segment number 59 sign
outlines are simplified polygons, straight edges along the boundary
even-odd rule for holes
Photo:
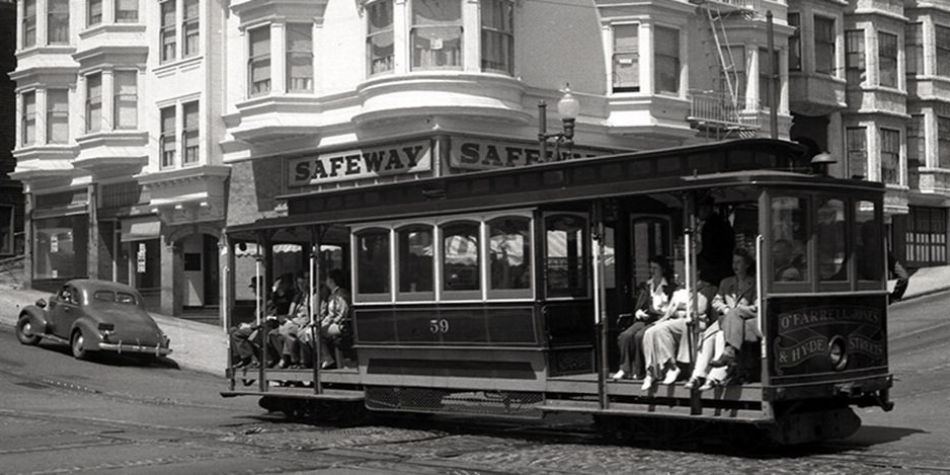
[[[432,319],[429,323],[429,331],[433,334],[443,334],[448,333],[449,329],[450,329],[448,320],[444,319]]]

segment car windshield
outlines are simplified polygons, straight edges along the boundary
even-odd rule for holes
[[[116,292],[101,290],[94,293],[94,299],[98,301],[114,303],[135,305],[137,302],[135,296],[129,293],[123,292]]]

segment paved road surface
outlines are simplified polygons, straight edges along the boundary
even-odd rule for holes
[[[210,375],[160,366],[141,368],[123,360],[88,362],[72,360],[64,347],[20,347],[8,326],[0,331],[0,473],[252,473],[273,472],[486,474],[497,473],[724,473],[747,472],[792,473],[901,473],[950,472],[950,350],[949,293],[895,305],[891,317],[891,366],[898,379],[893,395],[898,407],[889,414],[875,408],[860,411],[866,425],[851,440],[775,453],[751,452],[718,444],[683,442],[662,448],[609,444],[596,437],[584,419],[563,418],[545,421],[545,425],[475,423],[465,420],[404,418],[396,420],[375,420],[364,426],[347,428],[325,427],[287,422],[281,417],[264,413],[251,398],[221,399],[216,395],[225,382]]]

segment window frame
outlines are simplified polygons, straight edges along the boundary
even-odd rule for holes
[[[793,29],[788,39],[788,71],[802,71],[802,65],[801,30],[801,12],[787,12],[787,25]]]
[[[916,22],[908,25],[905,31],[904,49],[905,51],[905,74],[914,76],[924,74],[925,66],[924,67],[923,38],[923,22]]]
[[[182,59],[193,57],[199,55],[201,50],[200,39],[200,29],[201,5],[200,0],[182,0],[181,33],[181,55]],[[189,16],[189,6],[194,5],[194,16]],[[193,50],[190,42],[193,38],[194,43]]]
[[[37,91],[34,89],[21,92],[21,115],[20,119],[21,129],[21,146],[25,147],[37,145],[37,136]],[[32,104],[32,112],[30,112],[27,103],[28,96],[31,100]],[[30,132],[32,129],[32,135]]]
[[[879,127],[880,161],[880,181],[885,184],[890,185],[901,185],[901,156],[900,158],[901,132],[899,129],[894,129],[886,127]],[[893,182],[887,180],[885,164],[886,164],[885,154],[890,157],[894,157],[896,163],[893,171],[896,175],[896,180]],[[886,146],[891,141],[887,139],[893,139],[894,150],[887,150]]]
[[[867,80],[867,52],[865,34],[865,29],[850,29],[844,31],[845,39],[845,78],[848,86],[860,87],[866,84]],[[852,76],[857,76],[857,80]]]
[[[937,160],[936,167],[946,170],[950,170],[950,115],[945,115],[939,112],[936,117],[937,133]]]
[[[372,224],[358,229],[354,228],[350,233],[351,282],[353,302],[361,304],[372,303],[383,303],[388,304],[394,302],[393,275],[393,231],[391,226]],[[384,292],[364,293],[360,292],[358,245],[360,237],[371,233],[384,234],[388,242],[385,261],[388,268],[386,269],[388,290]]]
[[[159,4],[159,63],[163,64],[175,61],[177,58],[177,51],[178,47],[177,42],[177,0],[162,0]],[[170,14],[171,18],[167,18]]]
[[[899,41],[898,35],[883,31],[878,31],[878,86],[896,89],[900,87],[899,75],[900,77],[899,53],[898,49]],[[893,51],[893,57],[884,53],[889,50]],[[888,63],[893,65],[893,69],[884,64],[887,59]],[[892,45],[885,45],[885,39],[889,42],[893,41]],[[890,78],[886,82],[885,78]]]
[[[85,134],[101,132],[103,129],[103,73],[100,71],[85,75],[86,94],[85,107]],[[98,87],[99,95],[92,95],[92,78],[96,78],[98,82]],[[98,110],[98,116],[97,120],[93,120],[93,112]]]
[[[814,246],[814,217],[813,193],[803,191],[783,189],[770,189],[765,195],[766,212],[768,217],[765,221],[766,231],[766,247],[764,255],[766,261],[762,267],[768,275],[763,277],[763,282],[768,282],[769,293],[789,293],[814,292],[818,275],[815,264],[816,262]],[[806,267],[802,273],[802,280],[788,281],[775,280],[773,257],[773,249],[776,238],[773,231],[773,226],[775,215],[772,203],[776,198],[792,198],[804,200],[805,208],[802,213],[804,217],[804,241],[802,245],[803,257]]]
[[[249,98],[264,96],[271,94],[273,90],[273,63],[270,50],[272,37],[271,24],[267,23],[248,30],[248,63],[247,67],[248,89],[247,93]],[[266,80],[266,86],[263,85],[264,80],[259,81],[262,85],[260,90],[255,90],[254,73],[255,65],[264,63],[266,61],[269,74]],[[254,34],[266,32],[266,46],[265,51],[257,55],[253,55],[254,49]]]
[[[25,49],[37,46],[37,40],[38,4],[38,0],[24,0],[22,24],[21,30],[22,34],[21,39],[22,49]],[[30,13],[32,9],[32,14]]]
[[[432,222],[414,221],[409,223],[392,225],[393,234],[395,242],[392,267],[396,270],[393,274],[395,278],[392,287],[395,292],[395,302],[428,302],[436,300],[438,271],[438,250],[441,246],[436,245],[438,231],[436,225]],[[430,267],[432,282],[432,290],[414,291],[401,291],[402,260],[401,247],[402,231],[427,230],[430,234],[432,242],[432,253]]]
[[[70,139],[69,128],[69,88],[53,88],[47,89],[46,126],[47,126],[46,139],[46,144],[68,144]],[[53,127],[56,122],[52,119],[55,117],[61,117],[65,119],[65,127],[66,135],[64,139],[60,141],[54,139]],[[55,94],[62,94],[65,98],[65,110],[59,111],[52,109],[56,103],[50,99]]]
[[[197,100],[182,103],[181,111],[182,115],[181,148],[182,149],[181,162],[182,166],[194,165],[200,162],[200,102]],[[189,127],[188,114],[188,109],[194,107],[194,121],[193,126]]]
[[[48,0],[47,7],[47,34],[46,43],[49,45],[66,45],[70,43],[70,10],[68,0]],[[53,19],[59,17],[61,24],[65,30],[65,34],[63,39],[54,40],[54,30],[53,25],[57,22]],[[58,3],[66,5],[64,11],[54,11],[53,5]]]
[[[485,291],[488,300],[534,299],[536,286],[535,279],[536,274],[535,259],[536,252],[535,237],[535,221],[533,217],[520,214],[500,214],[496,216],[486,217],[483,221],[485,232],[484,244],[485,252],[485,269],[483,273],[485,277]],[[527,221],[527,240],[528,252],[522,257],[528,266],[526,271],[529,277],[527,289],[496,289],[492,287],[492,268],[493,262],[490,258],[492,252],[490,247],[492,235],[492,223],[502,220],[522,220]]]
[[[641,91],[640,62],[639,46],[640,44],[640,23],[619,23],[611,25],[612,44],[611,67],[611,93],[627,93],[632,92],[637,93]],[[622,29],[629,29],[635,33],[636,41],[636,47],[631,52],[618,47],[617,37],[617,32]],[[618,67],[625,60],[630,60],[636,75],[635,80],[636,84],[625,85],[618,76]]]
[[[546,211],[541,214],[541,232],[543,244],[542,252],[544,269],[542,270],[543,280],[543,289],[539,289],[548,301],[588,299],[592,297],[592,272],[590,258],[591,254],[590,243],[590,217],[587,213],[564,211]],[[581,257],[584,293],[574,293],[570,291],[564,294],[554,292],[549,288],[548,279],[548,265],[549,251],[547,235],[548,229],[548,219],[557,216],[570,216],[578,218],[584,221],[582,228],[581,249],[585,256]]]
[[[865,179],[869,179],[868,173],[869,169],[867,143],[868,145],[867,132],[867,126],[850,126],[845,128],[845,142],[846,154],[848,161],[848,172],[850,178]],[[854,164],[853,160],[860,154],[862,161],[862,174],[858,175],[854,174]],[[861,149],[855,149],[851,147],[852,143],[852,132],[855,134],[854,137],[861,137],[861,141],[863,145]],[[860,134],[856,133],[860,130]]]
[[[769,93],[769,82],[772,77],[773,64],[776,65],[781,61],[780,52],[777,48],[770,59],[768,48],[760,48],[758,52],[759,56],[759,105],[759,110],[769,110],[773,106],[772,102],[773,98]],[[781,92],[781,72],[775,76],[775,87],[779,97]]]
[[[478,301],[483,300],[483,293],[485,289],[485,280],[484,276],[485,268],[484,262],[485,258],[483,221],[476,217],[460,216],[437,221],[436,236],[440,243],[437,266],[439,279],[437,284],[439,291],[439,301]],[[474,225],[476,229],[476,236],[477,240],[475,248],[476,252],[476,281],[477,287],[473,289],[454,290],[445,288],[446,262],[446,251],[444,247],[445,241],[445,228],[457,225]]]
[[[115,129],[138,129],[138,121],[139,70],[115,70],[113,78],[113,109],[113,120]],[[123,93],[119,90],[122,85],[119,77],[123,75],[134,78],[134,92],[130,93]],[[121,121],[123,107],[129,107],[129,103],[133,112],[132,116],[134,119],[134,124],[126,124]],[[131,95],[131,100],[127,99]]]
[[[130,1],[136,6],[133,10],[124,10],[120,7],[124,0],[114,0],[114,15],[116,23],[139,23],[139,0],[134,0]],[[122,16],[121,12],[134,12],[134,18],[131,14],[127,17]]]
[[[515,11],[514,2],[510,0],[480,0],[481,15],[480,16],[480,40],[481,62],[480,67],[482,71],[504,74],[514,76],[515,52],[515,37],[514,33],[515,15]],[[507,56],[507,63],[505,68],[498,68],[486,66],[486,37],[490,37],[493,35],[497,35],[502,38],[507,38],[507,47],[505,53]],[[485,5],[490,2],[498,5],[497,8],[502,10],[502,14],[506,17],[504,22],[507,26],[507,30],[503,28],[501,29],[494,25],[486,25]]]
[[[661,25],[654,25],[653,32],[653,59],[654,63],[653,82],[654,94],[665,95],[679,96],[683,86],[681,48],[681,29],[677,27]],[[661,59],[672,60],[674,65],[675,90],[667,90],[661,88],[660,69],[657,65]],[[662,30],[676,33],[672,36],[676,39],[675,52],[675,56],[670,56],[662,54],[656,46],[657,33]]]
[[[394,71],[395,50],[394,9],[394,0],[379,0],[369,3],[366,7],[367,16],[366,27],[366,53],[367,59],[366,68],[366,76],[370,77],[381,74],[390,73]],[[372,24],[373,12],[382,5],[388,6],[389,22],[387,27],[374,30]],[[389,56],[381,56],[377,59],[374,55],[373,40],[378,37],[383,37],[388,34],[389,35],[391,52]],[[374,70],[374,65],[378,60],[380,64],[386,65],[384,69]]]
[[[176,167],[178,146],[176,138],[177,108],[175,104],[159,108],[159,125],[160,129],[159,142],[159,151],[160,169],[168,169]],[[166,130],[166,112],[170,112],[171,130]]]
[[[922,114],[910,114],[906,127],[905,138],[907,149],[907,160],[909,167],[912,161],[919,164],[925,164],[926,156],[925,122],[926,116]]]
[[[875,280],[861,278],[857,268],[858,259],[863,260],[864,256],[857,255],[857,246],[852,246],[853,278],[856,290],[886,290],[887,279],[887,252],[885,248],[883,202],[874,200],[873,197],[857,195],[850,198],[850,207],[852,215],[852,234],[854,242],[861,232],[858,228],[859,224],[857,217],[857,209],[864,201],[874,205],[874,219],[878,230],[873,234],[880,237],[881,263],[881,273],[879,278]]]
[[[723,45],[723,54],[732,57],[733,61],[733,72],[735,75],[735,85],[734,83],[736,102],[739,110],[745,109],[748,90],[748,73],[746,59],[746,45],[742,44],[734,44],[732,45]],[[731,100],[732,96],[732,91],[725,90],[726,81],[725,80],[726,72],[720,63],[719,67],[720,81],[722,85],[722,90],[725,97]]]
[[[836,76],[836,38],[837,18],[816,14],[812,17],[815,30],[814,35],[814,69],[815,73],[827,75],[834,77]],[[830,50],[827,57],[830,62],[826,69],[824,64],[819,64],[819,45],[825,46]],[[826,39],[819,36],[820,30],[818,26],[819,22],[830,22],[830,38]]]
[[[313,23],[295,22],[291,23],[287,23],[285,29],[285,52],[286,58],[285,65],[286,91],[289,93],[312,93],[314,89],[315,76],[314,72],[314,48]],[[291,30],[295,27],[305,27],[309,36],[309,47],[306,51],[292,49],[291,36]],[[295,58],[305,58],[310,67],[310,73],[308,77],[302,77],[296,78],[291,75],[293,60]],[[307,81],[307,86],[303,88],[294,87],[294,79]]]
[[[416,24],[415,19],[416,5],[427,0],[410,0],[408,8],[408,40],[410,64],[410,71],[453,70],[460,70],[464,68],[465,62],[464,50],[465,46],[464,21],[464,0],[440,0],[446,2],[454,2],[458,4],[458,16],[456,20],[450,21]],[[457,28],[458,47],[457,58],[452,64],[423,66],[419,56],[420,64],[417,65],[417,57],[415,53],[417,41],[417,33],[429,29],[448,29]],[[435,50],[433,47],[428,50]]]
[[[87,0],[86,5],[86,27],[89,28],[103,24],[104,8],[104,0]],[[94,15],[94,6],[98,4],[98,13]]]
[[[850,223],[854,223],[852,201],[847,195],[841,194],[817,192],[813,197],[813,213],[812,221],[815,235],[814,239],[816,248],[814,265],[816,277],[820,290],[850,290],[850,282],[856,277],[852,268],[853,254],[855,250],[852,244],[854,240]],[[822,236],[818,236],[819,226],[819,203],[827,203],[834,200],[840,201],[844,215],[840,228],[844,235],[843,241],[844,249],[844,261],[838,272],[845,271],[845,278],[836,280],[829,278],[823,278],[821,271],[822,257],[819,251]]]
[[[946,44],[950,41],[950,26],[946,26],[939,24],[934,24],[934,37],[935,55],[936,63],[934,69],[934,75],[946,78],[950,78],[950,44]],[[945,38],[944,41],[940,41],[941,36]]]

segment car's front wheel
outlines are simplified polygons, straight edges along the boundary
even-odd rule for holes
[[[83,360],[88,359],[89,353],[84,347],[84,337],[81,330],[77,329],[73,333],[71,340],[71,345],[72,355],[77,359]]]
[[[34,334],[33,326],[29,316],[24,316],[19,319],[16,326],[16,335],[21,344],[28,345],[35,345],[39,343],[41,337]]]

